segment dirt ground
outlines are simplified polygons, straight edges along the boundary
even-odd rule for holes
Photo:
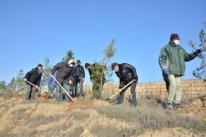
[[[122,137],[130,136],[131,132],[136,131],[137,125],[133,123],[116,118],[112,118],[105,115],[96,110],[95,107],[102,109],[108,107],[112,108],[113,106],[107,102],[103,101],[92,100],[86,99],[79,99],[77,103],[56,102],[56,101],[52,99],[40,98],[34,101],[24,101],[24,94],[19,94],[8,93],[4,94],[0,94],[0,137],[46,137],[50,136],[61,137],[63,136],[68,137],[72,136],[77,137],[90,137],[113,136],[124,136]],[[164,128],[159,130],[147,129],[143,132],[134,136],[145,137],[205,137],[205,134],[195,133],[192,129],[190,130],[179,127],[169,129],[171,128]],[[202,97],[193,100],[187,105],[182,109],[176,111],[182,115],[196,116],[206,122],[206,109],[205,105],[206,97]],[[128,135],[126,131],[131,131]]]

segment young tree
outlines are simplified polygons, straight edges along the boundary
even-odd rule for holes
[[[42,77],[41,86],[44,86],[48,84],[48,77],[49,77],[52,66],[49,64],[49,60],[48,57],[46,57],[43,64],[44,71]]]
[[[10,82],[9,82],[7,86],[9,92],[10,91],[11,92],[16,91],[16,79],[13,77]]]
[[[103,59],[103,64],[105,64],[105,66],[116,53],[116,49],[114,47],[115,43],[115,39],[114,38],[104,51],[104,55],[105,57]],[[110,63],[105,69],[104,67],[105,76],[107,80],[107,81],[111,81],[112,74],[112,70],[111,65]]]
[[[104,51],[104,57],[102,61],[103,66],[102,71],[103,69],[102,74],[102,78],[105,72],[105,76],[107,80],[107,81],[111,81],[112,71],[111,64],[109,65],[107,64],[110,60],[116,53],[116,49],[114,47],[115,43],[115,39],[113,39]],[[103,85],[103,81],[101,78],[101,97],[102,99]],[[107,65],[109,67],[104,67]]]
[[[0,81],[0,92],[4,92],[7,91],[7,86],[5,81]]]
[[[62,60],[62,61],[67,62],[71,59],[74,59],[74,52],[73,54],[72,50],[71,50],[67,51],[65,58],[64,56]]]
[[[193,75],[198,78],[201,79],[205,79],[206,77],[206,56],[205,52],[203,52],[204,51],[206,51],[206,37],[204,29],[202,29],[199,34],[200,42],[200,43],[197,48],[197,43],[192,41],[192,40],[189,41],[189,45],[195,50],[198,48],[201,48],[201,50],[202,48],[202,53],[198,56],[201,61],[200,62],[200,66],[194,70],[193,71]],[[205,22],[205,28],[206,26],[206,20]]]
[[[16,83],[16,90],[19,91],[24,90],[25,86],[24,77],[24,73],[23,69],[20,69],[18,75],[17,74],[15,85]]]

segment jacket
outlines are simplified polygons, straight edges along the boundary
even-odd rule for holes
[[[74,68],[74,73],[75,77],[81,78],[79,77],[85,78],[85,74],[84,67],[80,65],[76,66]]]
[[[61,62],[57,64],[56,64],[51,71],[51,75],[54,75],[56,71],[56,77],[57,81],[61,84],[63,84],[64,81],[65,83],[69,84],[69,81],[74,79],[73,71],[73,67],[71,67],[65,62]]]
[[[120,80],[120,88],[124,87],[122,86],[127,84],[134,79],[136,79],[136,82],[138,82],[138,77],[136,72],[136,68],[135,67],[131,65],[126,63],[121,63],[123,64],[119,64],[119,71],[117,72],[115,72],[118,78],[119,76]]]
[[[89,70],[88,69],[90,76],[90,80],[94,83],[101,83],[101,80],[103,85],[106,81],[106,80],[105,76],[103,72],[103,68],[100,64],[96,63],[92,64],[91,63]],[[103,73],[103,77],[102,75]]]
[[[26,73],[25,78],[26,79],[30,82],[35,85],[40,86],[41,79],[42,73],[39,73],[38,68],[37,66],[36,68],[34,68],[30,71]]]
[[[162,70],[168,70],[169,75],[172,75],[183,76],[185,73],[186,68],[185,63],[186,62],[193,60],[196,56],[194,53],[190,54],[189,54],[179,45],[175,45],[174,43],[170,42],[170,43],[162,48],[160,53],[159,60],[159,64]]]

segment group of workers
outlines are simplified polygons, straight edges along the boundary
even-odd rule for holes
[[[188,54],[185,50],[179,43],[180,38],[179,38],[178,34],[171,34],[169,43],[161,49],[159,59],[159,64],[161,68],[164,80],[165,80],[168,93],[168,97],[166,101],[166,109],[172,109],[181,107],[181,96],[182,92],[181,83],[181,77],[184,76],[185,70],[185,62],[192,60],[198,56],[202,51],[201,49],[197,49],[194,53]],[[51,75],[48,82],[49,88],[48,97],[53,97],[55,92],[55,100],[59,101],[64,98],[67,101],[71,101],[71,98],[66,94],[62,94],[62,87],[73,97],[85,96],[83,89],[83,84],[85,80],[85,71],[83,66],[81,66],[81,61],[79,60],[76,61],[71,59],[67,62],[61,62],[56,64],[51,70]],[[122,104],[123,102],[125,91],[130,87],[132,97],[131,102],[131,106],[137,106],[136,92],[136,88],[138,80],[136,69],[133,65],[126,63],[118,64],[120,63],[112,63],[112,70],[115,71],[116,76],[119,78],[119,89],[123,89],[117,98],[117,104]],[[106,81],[104,70],[107,66],[105,64],[93,63],[94,64],[85,63],[85,69],[87,69],[90,76],[90,79],[93,85],[92,88],[93,98],[100,99],[103,86]],[[43,67],[40,63],[37,67],[28,72],[25,76],[25,81],[27,85],[26,99],[29,100],[35,99],[36,90],[39,88],[41,79],[43,72]]]

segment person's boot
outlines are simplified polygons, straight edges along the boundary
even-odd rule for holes
[[[173,107],[175,109],[181,109],[182,107],[180,103],[175,104],[174,102]]]
[[[173,104],[168,102],[166,102],[165,106],[166,104],[166,109],[171,110],[173,109]]]
[[[137,103],[131,103],[131,107],[137,107]]]

